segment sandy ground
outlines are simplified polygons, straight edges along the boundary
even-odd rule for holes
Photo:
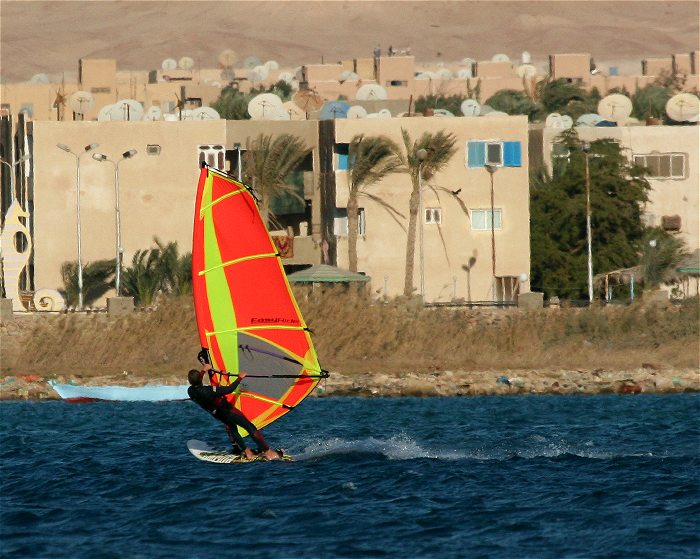
[[[49,1],[0,0],[0,55],[2,78],[8,82],[29,80],[33,74],[43,72],[60,81],[62,72],[71,72],[65,79],[76,79],[79,58],[115,58],[120,70],[149,70],[159,68],[163,59],[191,56],[199,68],[216,68],[218,55],[225,49],[233,49],[239,54],[240,64],[251,55],[263,61],[274,60],[285,67],[370,57],[378,44],[384,53],[391,46],[397,49],[410,48],[419,63],[456,62],[466,57],[484,61],[501,52],[519,62],[522,51],[529,51],[536,66],[545,67],[549,53],[591,53],[599,65],[616,65],[624,73],[640,73],[642,58],[664,57],[697,49],[700,5],[697,1],[574,0],[570,1],[356,1],[128,1]]]

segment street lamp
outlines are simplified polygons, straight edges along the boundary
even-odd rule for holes
[[[419,197],[419,254],[420,289],[421,296],[424,301],[425,298],[424,273],[424,228],[425,214],[423,204],[423,165],[428,155],[427,150],[423,149],[416,150],[416,156],[419,162],[418,171]]]
[[[84,151],[76,154],[66,144],[58,143],[56,146],[60,149],[72,155],[76,158],[76,192],[77,232],[78,254],[78,279],[79,297],[78,308],[82,310],[83,304],[83,279],[81,241],[81,224],[80,201],[80,157],[86,153],[90,152],[98,147],[98,143],[92,143],[84,147]]]
[[[593,277],[592,254],[591,214],[590,195],[590,180],[589,157],[591,147],[589,142],[585,142],[581,145],[585,156],[585,177],[586,199],[586,224],[587,246],[588,289],[589,304],[593,304]]]
[[[137,154],[137,150],[131,149],[122,154],[121,158],[116,162],[101,153],[96,153],[91,157],[100,162],[106,161],[113,164],[115,171],[115,204],[116,226],[116,261],[115,286],[116,296],[120,297],[120,282],[123,252],[121,241],[120,208],[119,183],[119,164],[126,159],[130,159]]]
[[[490,216],[491,222],[491,233],[492,255],[492,273],[494,285],[495,288],[496,270],[496,256],[494,214],[494,181],[493,177],[498,168],[497,166],[491,164],[487,164],[484,166],[490,176],[490,198],[491,212]]]

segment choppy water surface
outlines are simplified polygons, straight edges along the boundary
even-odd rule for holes
[[[700,554],[700,394],[660,396],[595,396],[365,399],[343,398],[309,400],[265,433],[271,443],[284,446],[298,458],[295,463],[208,464],[197,461],[185,448],[189,437],[224,444],[225,431],[193,403],[108,403],[73,405],[60,402],[0,403],[2,482],[0,489],[0,556],[24,558],[318,558],[381,557],[456,558],[697,558]]]

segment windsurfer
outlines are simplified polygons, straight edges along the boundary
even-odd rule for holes
[[[249,459],[255,458],[255,453],[247,447],[238,430],[239,425],[257,442],[258,452],[268,460],[280,459],[280,453],[270,448],[260,432],[240,411],[233,407],[225,396],[234,393],[242,380],[246,376],[245,372],[240,372],[234,382],[227,386],[203,385],[203,378],[208,372],[211,380],[212,370],[211,364],[204,364],[201,370],[191,369],[188,374],[189,387],[188,394],[191,399],[225,425],[235,450],[237,449]]]

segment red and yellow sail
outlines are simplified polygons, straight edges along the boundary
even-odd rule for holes
[[[260,215],[256,201],[249,188],[218,171],[205,167],[201,169],[195,209],[192,258],[193,290],[196,316],[202,348],[207,348],[214,368],[235,376],[220,376],[221,385],[233,382],[240,371],[248,373],[234,401],[236,405],[259,429],[278,419],[308,396],[325,373],[320,366],[308,331],[287,281],[281,260]]]

